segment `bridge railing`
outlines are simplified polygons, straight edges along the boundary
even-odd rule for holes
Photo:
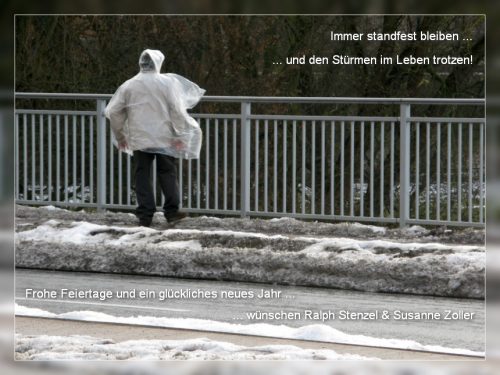
[[[407,224],[485,226],[485,136],[484,99],[277,97],[242,97],[206,96],[202,103],[238,105],[236,113],[193,113],[203,132],[203,143],[200,159],[178,161],[182,210],[192,213],[355,221]],[[133,209],[136,204],[133,179],[133,158],[113,147],[111,130],[104,114],[104,108],[111,95],[84,94],[16,93],[16,100],[73,102],[82,101],[93,103],[90,110],[15,108],[15,198],[19,204],[50,205],[69,207],[91,207],[99,209]],[[480,116],[425,116],[412,114],[414,108],[430,108],[430,106],[453,107],[476,107]],[[295,114],[280,114],[273,110],[253,110],[268,105],[322,105],[323,114]],[[375,113],[379,106],[391,107],[393,115],[325,114],[324,108],[345,106],[354,105],[363,113]],[[163,197],[153,172],[153,184],[158,206],[163,205]]]

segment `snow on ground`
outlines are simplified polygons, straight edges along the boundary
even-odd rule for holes
[[[417,225],[414,225],[409,227],[401,229],[401,232],[405,233],[408,235],[418,236],[419,235],[428,235],[430,231],[429,230]]]
[[[433,242],[484,245],[485,233],[484,229],[458,228],[437,226],[433,228],[425,229],[419,226],[412,226],[403,229],[363,224],[354,222],[334,223],[298,220],[288,217],[269,219],[228,217],[222,218],[201,216],[187,218],[176,224],[176,228],[183,229],[226,230],[288,235],[295,235],[349,237],[359,239],[370,239],[377,238],[392,239],[400,242],[404,241],[419,242]],[[29,223],[36,226],[50,219],[55,219],[62,222],[85,221],[97,224],[112,225],[137,226],[138,221],[132,213],[106,212],[94,212],[74,211],[62,209],[54,209],[50,206],[33,207],[17,205],[16,210],[16,223]],[[153,224],[156,229],[165,229],[167,225],[161,213],[156,213]]]
[[[118,245],[125,245],[131,241],[139,241],[147,237],[163,237],[188,236],[195,235],[199,237],[215,237],[219,238],[225,236],[251,241],[257,239],[272,241],[277,240],[315,244],[319,243],[324,245],[339,246],[343,248],[370,249],[397,248],[405,251],[429,249],[434,250],[441,250],[451,252],[481,251],[481,246],[461,245],[445,245],[437,243],[402,243],[384,240],[358,240],[351,238],[336,237],[332,239],[325,237],[314,237],[304,236],[290,237],[282,235],[270,235],[259,233],[225,230],[173,229],[168,229],[161,231],[152,228],[138,227],[125,227],[100,225],[87,222],[72,222],[68,226],[55,220],[50,220],[33,229],[18,232],[16,236],[19,241],[38,241],[56,243],[68,243],[79,244],[92,243],[97,244],[109,239],[111,244]]]
[[[57,314],[42,310],[23,306],[16,304],[16,315],[21,316],[42,317],[60,319],[67,319],[99,322],[120,323],[132,325],[141,325],[218,332],[261,336],[278,338],[306,340],[380,347],[417,350],[423,351],[480,356],[484,356],[484,352],[477,352],[466,349],[456,348],[447,348],[435,345],[425,345],[409,340],[378,338],[361,335],[351,335],[326,325],[316,324],[295,328],[284,325],[274,325],[263,323],[245,325],[199,319],[185,318],[171,318],[146,316],[118,317],[94,311],[79,311]]]
[[[182,340],[133,340],[121,342],[116,342],[112,340],[79,335],[67,336],[26,336],[17,334],[15,338],[15,359],[20,360],[360,360],[375,359],[357,355],[345,354],[339,354],[332,350],[322,349],[317,350],[300,348],[292,345],[272,345],[249,347],[236,345],[231,343],[215,341],[205,338]]]
[[[258,233],[223,229],[202,230],[198,229],[159,229],[117,225],[110,226],[83,221],[69,222],[51,219],[35,226],[18,228],[16,235],[16,265],[20,267],[61,270],[124,273],[176,277],[201,278],[327,287],[376,292],[410,293],[428,295],[474,298],[484,298],[485,247],[474,245],[447,245],[436,243],[404,242],[382,239],[361,240],[352,238]]]
[[[63,211],[67,212],[69,211],[58,207],[56,207],[52,205],[48,205],[46,206],[42,206],[39,208],[43,210],[54,211]]]

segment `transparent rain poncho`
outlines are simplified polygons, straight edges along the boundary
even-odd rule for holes
[[[105,115],[109,119],[115,140],[115,147],[126,142],[127,146],[124,151],[130,153],[136,150],[166,154],[177,158],[192,159],[199,158],[202,139],[202,134],[199,124],[188,114],[187,109],[194,107],[204,94],[205,90],[201,89],[198,85],[179,75],[170,73],[160,75],[160,70],[164,57],[160,51],[148,49],[142,52],[139,63],[142,71],[121,85],[111,99],[105,110]]]

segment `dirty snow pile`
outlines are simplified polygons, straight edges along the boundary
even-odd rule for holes
[[[16,334],[15,356],[16,360],[351,360],[374,359],[357,355],[339,354],[332,350],[321,349],[317,350],[305,349],[290,345],[271,345],[251,347],[240,346],[231,343],[215,341],[204,338],[181,340],[133,340],[121,342],[87,336],[48,336],[44,335],[36,336],[27,336]]]
[[[415,341],[392,338],[379,338],[361,335],[348,334],[329,326],[320,324],[314,324],[296,328],[283,325],[274,325],[265,323],[245,324],[240,324],[192,318],[175,318],[144,316],[121,317],[93,311],[76,311],[58,314],[36,308],[31,308],[16,304],[16,316],[24,316],[97,322],[118,323],[130,325],[151,326],[157,327],[185,329],[257,336],[310,341],[314,341],[388,348],[413,350],[477,356],[484,356],[484,352],[473,351],[468,349],[456,348],[449,348],[437,345],[425,345]]]
[[[174,229],[160,230],[153,228],[96,224],[84,221],[68,222],[52,219],[35,226],[19,226],[16,235],[16,266],[41,269],[118,273],[257,282],[325,287],[374,292],[409,293],[415,294],[472,298],[484,298],[485,251],[482,245],[447,245],[436,243],[404,242],[380,239],[364,240],[342,237],[308,236],[273,234],[226,230]]]
[[[228,217],[223,218],[202,216],[185,218],[175,225],[177,229],[227,230],[271,234],[320,236],[337,237],[346,237],[360,239],[380,239],[395,240],[401,242],[435,242],[446,243],[484,245],[485,239],[485,229],[463,228],[457,228],[440,226],[425,228],[415,225],[403,229],[363,224],[355,222],[327,222],[307,221],[286,217],[269,219]],[[19,228],[30,229],[37,226],[50,219],[54,219],[61,222],[86,221],[96,224],[120,226],[137,226],[138,220],[132,213],[108,212],[88,212],[84,210],[73,211],[51,206],[32,207],[16,205],[16,224]],[[168,227],[162,214],[158,211],[153,220],[153,227],[157,229],[164,229]]]

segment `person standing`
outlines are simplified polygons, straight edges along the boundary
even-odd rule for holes
[[[155,159],[158,179],[165,201],[163,208],[164,216],[168,222],[173,223],[188,215],[179,211],[180,198],[179,193],[176,158],[193,159],[199,158],[202,139],[202,133],[198,123],[188,114],[187,109],[194,107],[205,93],[198,85],[179,75],[171,73],[161,74],[160,69],[165,57],[161,51],[146,49],[141,53],[139,61],[140,72],[119,87],[105,109],[105,115],[109,119],[114,138],[114,144],[121,150],[133,155],[135,186],[138,206],[135,212],[141,226],[150,226],[156,209],[156,205],[152,183],[152,166]]]

